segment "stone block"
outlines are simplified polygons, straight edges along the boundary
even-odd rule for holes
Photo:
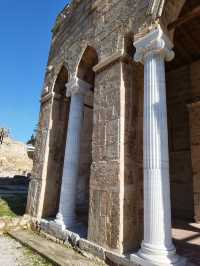
[[[87,252],[91,253],[95,256],[99,257],[100,259],[105,260],[105,250],[100,246],[94,243],[87,240],[81,238],[79,241],[79,245],[80,249],[81,249]]]
[[[111,145],[117,143],[119,143],[120,126],[120,120],[118,119],[114,120],[112,120],[107,122],[106,125],[106,145]]]
[[[63,229],[57,224],[53,221],[51,221],[50,223],[49,221],[48,231],[46,231],[50,234],[51,234],[58,239],[63,240],[63,242],[66,238],[66,234],[65,230],[61,230]]]
[[[19,224],[19,218],[14,218],[6,225],[9,227],[13,227],[14,228],[18,226]]]
[[[65,236],[65,242],[69,242],[72,246],[78,246],[80,240],[80,236],[77,234],[68,230],[64,230],[64,232],[63,232]]]
[[[109,185],[113,186],[117,185],[119,181],[118,176],[119,178],[119,162],[114,160],[112,161],[102,161],[97,163],[93,163],[91,169],[91,185],[107,186]]]
[[[117,264],[115,265],[124,266],[140,266],[134,263],[130,262],[129,258],[126,257],[122,255],[120,255],[116,253],[109,251],[107,251],[105,252],[106,260],[107,261]]]
[[[45,232],[49,232],[49,229],[50,225],[49,221],[45,220],[46,219],[41,219],[40,224],[40,229],[44,231]]]

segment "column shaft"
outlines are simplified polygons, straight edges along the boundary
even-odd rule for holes
[[[73,225],[75,221],[76,217],[75,213],[76,199],[77,180],[79,172],[80,143],[82,123],[83,121],[84,95],[73,95],[71,98],[69,119],[67,137],[64,165],[61,190],[60,198],[59,213],[57,217],[59,220],[61,215],[65,226],[69,227]]]
[[[68,127],[66,145],[65,155],[61,189],[60,198],[59,211],[56,217],[55,223],[52,224],[52,226],[56,225],[63,229],[71,227],[75,224],[76,220],[76,215],[75,211],[76,205],[76,196],[79,171],[80,146],[82,125],[83,123],[84,101],[85,95],[89,93],[92,86],[86,82],[75,77],[66,84],[67,90],[67,97],[71,97],[71,101],[70,106]]]
[[[180,259],[176,254],[175,248],[172,242],[171,229],[171,211],[170,190],[169,167],[168,129],[167,124],[166,84],[165,77],[165,60],[172,61],[174,54],[172,50],[172,44],[158,25],[158,27],[136,42],[135,43],[136,51],[135,60],[144,63],[144,104],[143,137],[143,155],[144,177],[144,238],[139,253],[131,255],[131,259],[141,265],[185,265],[185,260]]]
[[[163,55],[151,53],[145,57],[144,70],[145,71],[144,78],[145,79],[144,86],[144,131],[143,135],[144,141],[143,151],[144,155],[144,236],[143,247],[151,248],[151,247],[160,249],[173,250],[174,248],[171,239],[171,218],[170,195],[169,170],[168,141],[167,116],[166,103],[165,71]]]

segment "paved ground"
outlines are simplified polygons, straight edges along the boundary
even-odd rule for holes
[[[0,236],[0,265],[3,266],[40,266],[51,266],[54,264],[49,263],[44,259],[37,254],[35,254],[31,251],[28,249],[24,247],[19,243],[11,238],[7,236]]]
[[[58,244],[30,231],[21,230],[19,231],[11,232],[10,234],[16,239],[22,243],[30,247],[34,250],[36,251],[43,256],[49,258],[55,265],[68,266],[104,266],[107,265],[100,261],[93,258],[92,259],[92,260],[85,257],[80,254],[72,249],[71,247],[66,247],[68,246]]]
[[[173,238],[174,238],[177,249],[177,253],[189,259],[189,261],[195,265],[199,265],[200,266],[200,224],[183,222],[181,221],[177,221],[175,225],[174,227],[173,225]]]

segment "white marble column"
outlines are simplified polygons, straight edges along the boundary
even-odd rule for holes
[[[61,190],[60,198],[59,211],[56,217],[55,221],[57,225],[61,226],[62,229],[68,228],[74,225],[76,221],[75,209],[76,205],[76,195],[78,178],[79,170],[80,146],[80,142],[82,126],[83,122],[84,100],[85,94],[89,92],[92,86],[84,81],[77,78],[73,78],[70,82],[66,84],[67,90],[67,97],[71,97],[70,109],[68,126],[66,146],[63,172]]]
[[[141,265],[185,265],[182,259],[176,255],[176,251],[172,242],[171,229],[171,212],[170,191],[169,168],[168,132],[167,121],[166,91],[165,72],[165,60],[169,60],[173,59],[174,55],[171,42],[163,32],[160,27],[158,27],[139,40],[134,43],[136,48],[135,61],[144,63],[144,110],[143,133],[143,155],[144,177],[144,239],[141,245],[140,251],[136,254],[131,255],[131,260],[137,262]]]

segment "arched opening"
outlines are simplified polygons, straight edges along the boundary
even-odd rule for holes
[[[200,172],[199,156],[200,152],[200,106],[199,102],[200,96],[200,13],[200,5],[198,0],[186,0],[178,17],[168,25],[168,29],[173,37],[175,56],[174,60],[166,64],[167,103],[168,115],[169,148],[170,162],[171,193],[172,207],[172,222],[174,229],[174,236],[177,246],[178,253],[189,257],[194,263],[199,261],[198,255],[199,253],[200,239],[197,235],[193,237],[197,230],[195,225],[190,223],[200,221],[200,184],[199,180]],[[191,251],[195,254],[191,257]]]
[[[66,97],[66,87],[65,85],[68,81],[68,72],[65,66],[63,66],[60,71],[58,75],[53,89],[54,95],[52,101],[52,108],[50,114],[51,123],[49,138],[49,151],[47,167],[46,180],[45,194],[43,212],[43,217],[55,217],[58,211],[62,178],[65,151],[67,131],[70,102],[70,99]]]
[[[90,169],[92,161],[92,143],[93,121],[93,102],[95,82],[95,74],[93,68],[98,62],[98,57],[96,52],[94,48],[88,46],[84,52],[78,66],[77,73],[77,77],[82,80],[92,85],[91,93],[86,95],[84,101],[84,106],[83,123],[81,135],[80,160],[79,165],[79,176],[77,188],[77,201],[76,208],[77,220],[87,228],[88,224],[89,199],[89,189]]]

